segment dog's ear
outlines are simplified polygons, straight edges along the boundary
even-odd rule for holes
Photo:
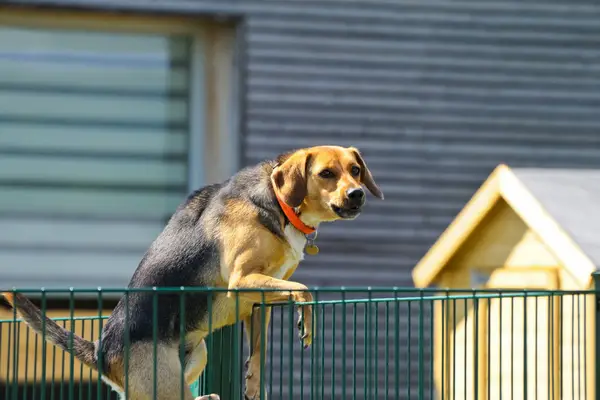
[[[285,203],[291,207],[298,207],[303,201],[307,194],[307,176],[311,158],[311,154],[303,150],[288,154],[278,157],[278,163],[271,175],[271,179],[276,195],[282,199]]]
[[[351,147],[348,149],[352,151],[357,161],[361,167],[361,175],[360,177],[361,181],[373,195],[382,200],[384,199],[384,195],[378,186],[375,182],[373,177],[358,149]]]

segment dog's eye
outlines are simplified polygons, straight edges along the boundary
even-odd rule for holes
[[[359,167],[357,166],[352,166],[351,170],[351,174],[354,176],[359,176],[359,175],[361,171]]]
[[[334,176],[333,172],[327,169],[323,170],[319,173],[319,175],[320,177],[325,178],[332,178]]]

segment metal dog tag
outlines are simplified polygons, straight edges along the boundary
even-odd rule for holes
[[[307,244],[305,248],[306,253],[310,255],[316,255],[319,253],[319,249],[317,245],[310,243],[312,244]]]
[[[317,245],[314,243],[317,237],[317,231],[314,232],[314,233],[310,235],[306,235],[307,241],[307,243],[305,247],[305,252],[310,255],[315,255],[319,253],[319,249]]]

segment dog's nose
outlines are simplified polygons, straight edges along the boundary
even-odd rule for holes
[[[347,195],[349,200],[354,203],[362,204],[362,201],[363,203],[365,197],[365,193],[362,188],[352,188],[347,191]]]

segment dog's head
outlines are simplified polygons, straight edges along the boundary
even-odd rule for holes
[[[354,219],[359,215],[367,197],[361,185],[363,185],[376,197],[383,199],[383,194],[375,182],[371,173],[359,151],[353,147],[346,148],[337,146],[319,146],[300,150],[280,156],[271,176],[271,180],[277,196],[291,207],[298,208],[306,223],[315,224],[321,222],[342,219]]]

